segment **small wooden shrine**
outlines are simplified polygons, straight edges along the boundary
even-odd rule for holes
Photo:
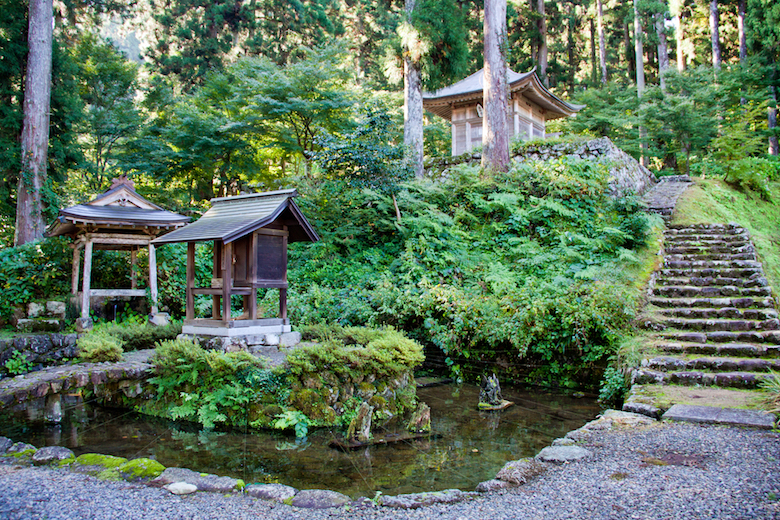
[[[287,315],[287,248],[289,242],[318,241],[319,237],[293,200],[297,193],[294,189],[211,199],[212,206],[198,221],[154,240],[154,244],[187,242],[186,289],[186,316],[183,326],[183,334],[226,337],[284,333],[292,331]],[[195,243],[213,240],[213,277],[209,286],[203,287],[196,286],[195,273]],[[279,288],[279,310],[277,318],[258,318],[257,296],[259,288]],[[197,318],[195,311],[195,295],[212,296],[212,313],[210,318]],[[244,313],[234,318],[231,314],[231,298],[234,294],[242,297]]]
[[[459,155],[482,145],[482,133],[484,69],[480,70],[456,83],[433,92],[423,94],[423,107],[437,115],[446,119],[452,123],[452,156]],[[573,115],[585,106],[567,103],[550,92],[542,83],[534,69],[522,74],[508,70],[507,75],[509,94],[508,128],[511,136],[520,136],[524,140],[535,138],[546,138],[546,121]]]
[[[50,237],[65,235],[73,238],[72,293],[80,298],[82,326],[89,327],[90,298],[95,296],[112,297],[146,297],[146,289],[139,289],[136,271],[138,248],[148,248],[149,266],[149,276],[148,285],[150,289],[153,315],[158,314],[157,297],[157,274],[155,246],[150,242],[161,234],[185,225],[190,219],[185,216],[165,210],[147,200],[136,192],[132,181],[123,175],[115,179],[108,190],[90,202],[60,210],[58,217],[45,234]],[[91,287],[93,249],[106,250],[120,250],[131,251],[131,288],[95,289]],[[81,255],[84,249],[84,260],[81,293],[78,293]]]

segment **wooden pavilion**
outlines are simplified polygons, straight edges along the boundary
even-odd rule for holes
[[[452,156],[459,155],[482,145],[482,109],[484,81],[484,68],[456,83],[433,92],[423,94],[423,107],[428,110],[452,123]],[[509,94],[508,128],[511,136],[519,136],[524,140],[535,138],[546,138],[546,121],[573,115],[585,106],[575,105],[562,100],[550,92],[542,83],[534,70],[520,74],[508,69],[507,75]]]
[[[152,244],[188,243],[186,273],[186,316],[183,326],[183,334],[227,337],[285,333],[291,331],[287,310],[287,248],[289,242],[318,241],[319,237],[293,200],[297,193],[294,189],[211,199],[212,207],[196,222],[154,240]],[[208,287],[195,287],[195,243],[213,240],[213,277]],[[279,288],[279,318],[258,318],[257,297],[259,288]],[[197,318],[195,312],[195,295],[207,295],[212,297],[212,313],[210,318]],[[231,314],[231,298],[234,294],[242,297],[244,313],[235,319]]]
[[[146,297],[146,290],[138,288],[136,269],[138,249],[143,247],[148,248],[149,266],[149,286],[152,304],[152,316],[158,313],[157,299],[158,295],[157,282],[156,254],[152,240],[163,233],[185,225],[190,219],[185,216],[165,210],[147,200],[136,192],[132,181],[123,175],[115,179],[108,190],[90,202],[60,210],[58,217],[45,234],[50,237],[64,235],[73,238],[72,294],[80,297],[82,327],[89,328],[90,298],[95,296],[112,297]],[[93,249],[131,251],[131,288],[95,289],[91,287]],[[78,294],[81,253],[84,249],[84,259],[81,294]]]

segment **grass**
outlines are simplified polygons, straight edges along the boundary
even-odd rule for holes
[[[772,200],[766,202],[755,193],[737,191],[718,179],[696,179],[696,184],[688,189],[678,202],[672,224],[719,223],[736,222],[748,230],[764,267],[765,274],[773,288],[780,287],[780,217],[780,182],[771,182],[768,187]]]
[[[661,410],[668,410],[672,405],[677,404],[734,408],[749,410],[767,410],[764,401],[766,393],[759,390],[728,389],[714,386],[649,385],[642,385],[640,389],[635,389],[641,397],[646,398],[641,401],[651,402]]]

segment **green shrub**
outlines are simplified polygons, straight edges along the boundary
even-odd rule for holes
[[[31,371],[33,367],[33,364],[22,351],[15,351],[11,358],[6,361],[5,368],[8,374],[12,376],[21,375],[25,374]]]
[[[627,391],[626,378],[624,374],[617,368],[610,366],[605,370],[600,389],[599,396],[599,401],[603,404],[608,406],[617,408],[621,407]]]
[[[102,323],[95,326],[94,330],[116,337],[122,344],[125,351],[133,351],[154,348],[156,344],[162,341],[175,339],[181,332],[181,322],[174,322],[164,326],[157,326],[146,324],[146,317],[143,317],[143,322],[137,323],[132,320],[119,323],[113,322]]]
[[[121,360],[123,352],[121,340],[112,335],[98,331],[93,331],[80,336],[77,341],[78,355],[82,361],[95,363],[100,362],[116,362]]]

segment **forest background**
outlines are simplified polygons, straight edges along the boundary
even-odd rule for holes
[[[412,180],[403,145],[403,60],[408,57],[420,67],[424,90],[435,90],[482,68],[482,2],[466,0],[146,1],[55,2],[50,138],[42,208],[49,223],[61,208],[90,200],[120,174],[129,174],[141,194],[166,208],[198,218],[212,197],[295,186],[304,194],[302,205],[325,240],[317,246],[292,252],[291,278],[300,281],[300,292],[289,295],[298,322],[334,321],[344,324],[394,324],[439,347],[452,367],[478,347],[482,359],[524,357],[531,348],[547,364],[533,377],[559,381],[613,354],[619,331],[632,318],[631,302],[614,296],[626,281],[605,275],[617,262],[641,264],[634,255],[648,236],[652,222],[644,221],[634,198],[609,201],[603,197],[604,171],[568,163],[513,168],[508,177],[487,178],[464,167],[450,179],[450,192],[424,179]],[[553,93],[587,108],[547,130],[608,137],[660,174],[685,172],[721,178],[768,199],[778,177],[776,111],[780,69],[780,5],[770,0],[675,0],[519,2],[507,1],[508,67],[521,72],[534,68]],[[21,166],[20,142],[27,57],[27,2],[0,1],[0,235],[3,245],[4,316],[16,305],[58,287],[65,294],[69,259],[64,242],[50,241],[12,249]],[[161,294],[168,311],[181,311],[181,252],[171,245],[160,250]],[[449,124],[428,114],[424,133],[426,157],[450,155]],[[106,252],[96,285],[123,282],[126,259]],[[202,253],[200,270],[208,277],[208,252]],[[550,365],[554,352],[573,354]]]

